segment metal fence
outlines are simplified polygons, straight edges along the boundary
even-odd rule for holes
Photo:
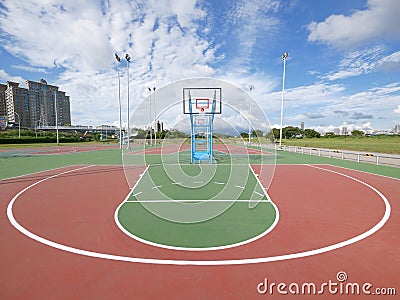
[[[377,165],[384,165],[389,166],[400,167],[400,155],[383,154],[379,153],[363,152],[352,151],[342,150],[326,149],[292,146],[282,146],[281,150],[291,152],[318,156],[323,157],[334,158],[353,161],[376,164]],[[276,145],[276,149],[278,150],[280,146]]]

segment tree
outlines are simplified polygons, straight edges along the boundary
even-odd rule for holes
[[[304,131],[304,135],[308,138],[320,138],[321,134],[316,131],[312,129],[305,129]]]
[[[253,130],[251,134],[253,137],[262,137],[263,135],[263,134],[262,130]]]
[[[298,137],[302,136],[302,132],[300,128],[291,126],[286,126],[288,127],[283,128],[282,133],[282,137],[286,139],[289,139]]]
[[[326,132],[325,135],[326,138],[332,138],[336,136],[337,135],[333,132]]]
[[[352,132],[351,130],[351,135],[356,137],[360,137],[364,136],[364,132],[360,130],[353,130]]]
[[[243,132],[239,134],[241,135],[240,136],[243,138],[248,138],[248,133]]]

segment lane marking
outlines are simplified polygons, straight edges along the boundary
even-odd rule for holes
[[[236,185],[235,187],[242,189],[246,188],[244,186],[240,186]]]
[[[169,200],[163,199],[159,199],[161,200],[129,200],[125,201],[130,203],[134,202],[141,203],[172,203],[176,202],[187,203],[191,203],[210,202],[216,202],[214,203],[223,202],[233,202],[246,203],[250,201],[254,201],[268,203],[272,202],[269,200],[246,200],[240,199],[234,200],[224,199],[218,200],[214,199],[184,200],[175,200],[171,199]],[[193,249],[191,248],[186,248],[189,249]]]
[[[156,186],[152,187],[152,189],[158,189],[162,187],[163,186]]]
[[[254,191],[254,193],[260,196],[266,196],[263,194],[259,193],[256,191]]]
[[[132,195],[134,197],[138,196],[138,195],[142,194],[142,191],[138,192]],[[132,190],[133,190],[133,189],[132,188]]]
[[[12,208],[18,197],[31,188],[45,181],[63,174],[94,166],[89,166],[57,174],[46,178],[31,185],[22,190],[13,197],[7,208],[7,216],[11,224],[19,231],[28,237],[41,243],[57,249],[76,254],[97,258],[119,261],[138,263],[162,265],[196,265],[200,266],[233,265],[254,264],[271,262],[302,258],[324,253],[344,247],[360,241],[370,236],[383,227],[390,217],[391,209],[390,203],[384,195],[378,190],[372,186],[362,181],[350,176],[331,170],[309,165],[306,166],[315,168],[340,175],[366,186],[375,192],[383,201],[385,205],[385,213],[381,220],[374,226],[367,231],[359,235],[344,241],[324,247],[297,253],[273,256],[265,257],[241,259],[225,260],[181,260],[167,259],[143,258],[123,256],[101,253],[79,249],[68,246],[51,241],[37,235],[29,231],[17,222],[13,215]],[[122,202],[115,212],[115,217],[120,207],[124,204],[130,195],[128,194],[127,198]],[[276,207],[273,202],[270,203]]]
[[[213,182],[216,184],[220,185],[224,185],[226,183],[218,182]]]

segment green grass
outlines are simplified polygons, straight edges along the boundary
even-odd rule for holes
[[[394,154],[400,154],[400,136],[377,136],[373,137],[351,137],[319,138],[290,139],[286,140],[282,140],[283,145],[290,146],[310,147],[321,148],[333,149],[348,150],[383,153]]]

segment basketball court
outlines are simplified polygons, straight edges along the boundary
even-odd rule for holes
[[[225,109],[224,94],[229,99],[229,90],[213,86],[209,94],[203,90],[197,95],[198,87],[182,82],[178,89],[184,100],[183,111],[188,113],[174,125],[190,129],[190,138],[177,141],[168,137],[152,146],[145,144],[124,149],[122,153],[117,149],[94,149],[88,152],[76,151],[59,154],[47,152],[31,156],[9,156],[0,162],[2,168],[13,166],[21,170],[19,176],[9,178],[5,174],[0,182],[1,197],[0,240],[1,244],[0,267],[0,295],[5,299],[248,299],[259,298],[278,299],[293,296],[300,299],[325,298],[343,299],[380,298],[395,298],[399,288],[400,208],[398,197],[400,190],[399,178],[383,175],[394,168],[379,166],[380,175],[340,166],[335,159],[306,157],[300,154],[286,153],[261,145],[233,142],[220,132],[228,130],[223,115],[225,111],[237,113],[237,124],[246,119],[244,109],[233,109],[228,102]],[[156,120],[140,111],[131,119],[148,127]],[[260,116],[256,123],[249,118],[240,129],[261,129]],[[169,110],[183,107],[181,101],[176,105],[160,107],[159,119]],[[29,161],[41,166],[30,172],[23,168]]]

